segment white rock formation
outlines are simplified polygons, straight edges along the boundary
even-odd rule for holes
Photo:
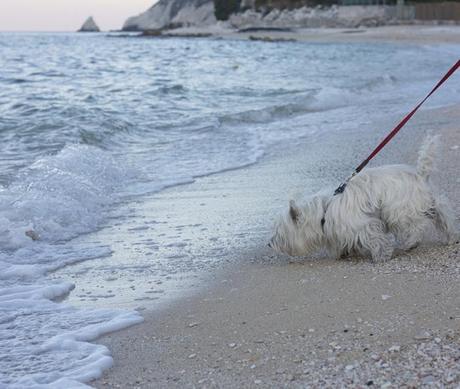
[[[395,18],[394,7],[384,6],[334,6],[327,8],[322,8],[318,7],[314,8],[304,7],[291,10],[284,10],[274,9],[267,14],[250,9],[245,12],[231,15],[230,20],[230,24],[236,28],[258,27],[301,28],[336,27],[348,28],[362,26],[374,26],[386,24],[391,20]]]
[[[161,0],[139,16],[130,17],[123,26],[123,30],[128,31],[141,31],[159,29],[167,27],[206,26],[216,23],[216,19],[214,13],[214,5],[213,0]]]
[[[94,17],[89,17],[82,26],[79,31],[80,32],[100,32],[100,30],[93,18]]]
[[[332,27],[347,28],[384,25],[396,20],[395,6],[339,6],[335,5],[331,7],[305,7],[288,10],[273,9],[268,13],[255,11],[255,0],[242,0],[242,6],[243,12],[231,15],[229,21],[225,25],[240,29],[250,27],[304,28]],[[160,0],[144,13],[128,19],[123,26],[124,31],[134,31],[157,30],[165,28],[190,27],[209,27],[217,23],[214,13],[214,5],[213,0]]]

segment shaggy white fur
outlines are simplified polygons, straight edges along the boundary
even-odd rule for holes
[[[374,261],[385,261],[390,259],[396,246],[407,251],[422,242],[429,227],[434,227],[441,235],[444,243],[452,243],[459,237],[455,227],[453,213],[446,199],[435,193],[429,182],[430,175],[433,171],[435,156],[439,137],[428,137],[420,151],[416,168],[406,165],[390,165],[364,170],[349,181],[344,192],[337,195],[332,195],[333,191],[319,193],[311,197],[302,205],[298,205],[291,199],[288,213],[280,218],[275,227],[275,233],[269,244],[274,250],[293,256],[302,256],[326,249],[333,257],[338,258],[350,254],[371,255]]]

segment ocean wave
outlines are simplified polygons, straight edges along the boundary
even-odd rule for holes
[[[13,84],[22,84],[30,82],[32,82],[31,80],[23,78],[10,78],[12,79],[7,79],[3,81],[8,84],[8,83]]]
[[[157,89],[156,92],[167,95],[168,94],[183,94],[187,91],[186,87],[180,84],[177,84],[173,85],[163,86]]]
[[[218,118],[221,124],[231,124],[235,125],[245,123],[249,124],[268,123],[284,119],[289,117],[305,115],[311,113],[321,112],[331,110],[353,104],[353,99],[357,99],[358,95],[350,90],[331,87],[325,87],[313,91],[306,95],[299,97],[293,102],[278,104],[258,109],[244,111],[234,114],[224,115]]]
[[[80,234],[94,230],[102,220],[105,208],[115,201],[117,188],[128,179],[129,174],[117,165],[110,155],[94,147],[81,145],[66,146],[58,155],[41,158],[18,174],[16,180],[0,191],[0,248],[5,249],[16,249],[33,244],[32,238],[25,234],[30,231],[43,242],[54,243],[72,238]]]
[[[366,80],[354,89],[357,90],[368,91],[372,91],[376,89],[395,85],[399,82],[398,78],[390,74],[383,74],[370,79]]]

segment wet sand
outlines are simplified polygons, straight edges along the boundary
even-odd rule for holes
[[[219,228],[234,229],[234,239],[226,245],[235,248],[227,265],[209,275],[206,285],[169,305],[143,311],[145,323],[104,337],[99,341],[108,346],[114,358],[114,367],[91,384],[98,388],[113,387],[169,388],[174,387],[301,387],[376,386],[389,387],[431,385],[454,387],[460,383],[460,262],[459,245],[419,247],[409,253],[399,254],[388,263],[375,265],[367,260],[333,261],[327,258],[301,258],[295,260],[274,255],[260,238],[275,215],[267,215],[265,209],[282,208],[289,194],[306,187],[314,191],[327,184],[335,185],[362,155],[364,150],[369,150],[399,116],[395,116],[378,125],[378,131],[349,131],[345,149],[337,133],[323,134],[269,153],[259,164],[240,170],[203,178],[190,185],[170,189],[162,194],[164,202],[183,210],[192,198],[209,205],[204,210],[190,209],[189,218],[196,214],[215,222],[216,234]],[[458,170],[460,163],[460,108],[454,107],[421,111],[376,161],[376,165],[387,163],[414,163],[419,146],[425,134],[434,131],[441,134],[443,144],[439,162],[439,172],[433,181],[452,201],[458,218],[460,185]],[[224,227],[226,220],[234,220],[233,225]]]

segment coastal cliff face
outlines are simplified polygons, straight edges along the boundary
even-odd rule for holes
[[[123,31],[142,31],[156,29],[160,29],[171,26],[191,26],[195,25],[200,26],[209,25],[215,23],[216,19],[214,13],[214,5],[213,0],[161,0],[139,16],[130,17],[123,26]]]
[[[396,6],[342,6],[334,5],[330,7],[309,7],[305,6],[293,9],[276,7],[278,3],[274,0],[265,2],[270,4],[274,8],[268,8],[264,11],[257,8],[256,0],[241,0],[240,11],[231,15],[226,25],[231,28],[237,29],[253,27],[300,28],[310,28],[329,27],[350,28],[362,26],[370,27],[388,24],[396,20]],[[144,13],[128,19],[123,26],[123,31],[134,31],[157,30],[166,28],[185,27],[191,26],[204,27],[217,23],[213,0],[161,0]]]
[[[260,27],[295,28],[319,28],[323,27],[338,28],[353,28],[362,26],[371,27],[387,24],[396,18],[396,8],[389,6],[340,6],[334,5],[326,8],[318,7],[313,8],[309,7],[304,7],[293,9],[284,9],[282,10],[274,8],[269,13],[259,12],[253,9],[249,9],[244,12],[231,15],[229,20],[231,25],[236,28]]]

